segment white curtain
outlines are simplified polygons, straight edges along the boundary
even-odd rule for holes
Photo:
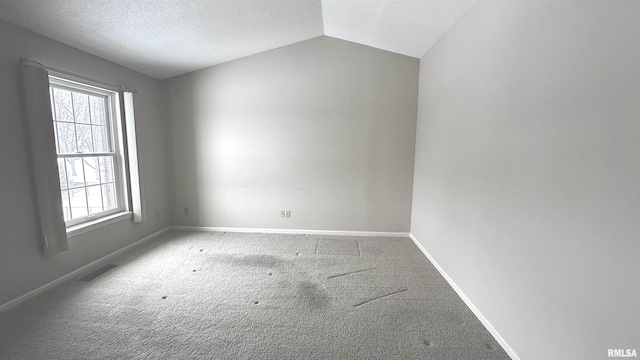
[[[32,162],[39,217],[41,240],[43,244],[45,255],[51,255],[68,250],[67,234],[64,219],[58,170],[56,149],[49,89],[49,83],[48,72],[41,68],[23,64],[23,73],[25,89],[27,115],[30,132],[30,140],[32,151]]]
[[[130,187],[131,201],[133,216],[133,221],[137,223],[143,222],[146,218],[146,213],[144,207],[144,194],[142,190],[142,175],[140,167],[139,169],[136,135],[133,96],[133,92],[123,91],[121,95],[123,99],[124,109],[127,155]]]

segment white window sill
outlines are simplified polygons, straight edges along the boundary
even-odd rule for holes
[[[67,227],[67,237],[70,238],[93,230],[119,221],[132,218],[132,212],[128,211],[118,213],[80,224],[72,226]]]

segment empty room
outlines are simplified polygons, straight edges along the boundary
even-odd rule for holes
[[[577,359],[637,358],[640,342],[640,0],[168,0],[132,1],[127,0],[0,1],[0,360],[85,359]]]

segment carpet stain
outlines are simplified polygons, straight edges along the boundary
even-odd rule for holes
[[[308,307],[315,310],[321,310],[325,309],[329,307],[331,303],[331,298],[326,290],[322,288],[317,284],[309,281],[305,281],[297,284],[297,292],[298,298],[303,300]]]
[[[428,340],[423,340],[423,345],[426,347],[431,347],[432,345],[432,343]]]
[[[493,346],[489,343],[485,343],[484,346],[485,346],[487,350],[492,350],[493,348]]]

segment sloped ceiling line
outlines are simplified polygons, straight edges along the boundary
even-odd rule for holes
[[[294,43],[325,35],[413,57],[419,58],[471,7],[475,0],[189,0],[158,0],[139,2],[124,0],[59,0],[55,1],[21,0],[0,2],[0,19],[114,62],[158,79],[164,79]]]

